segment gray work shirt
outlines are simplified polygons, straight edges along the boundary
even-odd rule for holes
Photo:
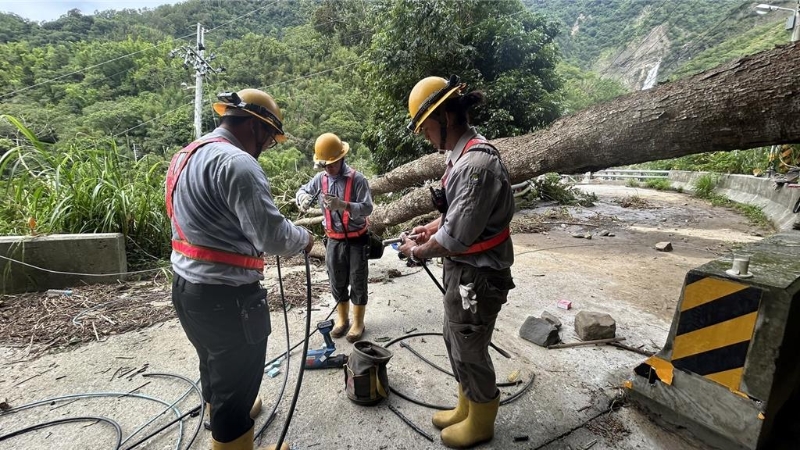
[[[314,195],[322,189],[322,177],[328,177],[328,194],[345,200],[345,190],[347,179],[345,175],[354,172],[352,189],[350,201],[348,232],[353,232],[363,229],[366,225],[367,217],[373,212],[373,203],[368,183],[363,174],[351,168],[344,161],[338,175],[331,177],[324,171],[317,174],[305,185],[299,188],[296,194],[295,202],[300,203],[300,197],[304,194]],[[340,233],[344,230],[342,221],[343,215],[332,211],[331,216],[333,230]],[[320,208],[324,215],[323,198],[321,192],[317,199]],[[327,223],[323,215],[323,225],[327,230]]]
[[[231,143],[220,142],[207,144],[196,150],[181,174],[173,195],[174,217],[189,243],[244,255],[258,256],[261,252],[272,255],[289,256],[301,252],[308,243],[308,234],[306,230],[293,224],[281,214],[275,205],[266,176],[255,158],[245,152],[240,142],[228,130],[218,128],[200,139],[222,137]],[[192,283],[221,284],[235,286],[252,283],[264,278],[262,271],[239,268],[228,265],[190,259],[173,250],[171,260],[175,272]],[[180,239],[173,223],[172,228],[173,239]]]
[[[515,210],[514,200],[508,173],[498,157],[480,150],[462,153],[468,141],[474,138],[486,139],[471,127],[459,140],[446,161],[453,166],[446,171],[446,183],[445,192],[448,204],[448,210],[443,216],[438,230],[433,237],[438,243],[451,252],[464,252],[474,243],[485,240],[497,235],[509,225]],[[514,259],[512,242],[510,237],[505,242],[481,253],[450,257],[454,261],[464,263],[476,267],[487,267],[500,270],[512,266]]]

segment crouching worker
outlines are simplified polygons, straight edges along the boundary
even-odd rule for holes
[[[263,254],[287,256],[311,250],[314,237],[303,228],[295,226],[282,215],[274,204],[268,181],[256,159],[262,152],[285,140],[281,113],[271,96],[257,89],[245,89],[236,93],[220,94],[221,101],[214,104],[214,109],[222,118],[218,128],[190,144],[174,156],[167,173],[166,190],[167,211],[172,223],[172,249],[171,260],[174,272],[172,300],[181,325],[198,355],[202,395],[210,410],[211,448],[215,450],[253,450],[254,420],[250,417],[261,409],[258,394],[262,380],[270,323],[265,291],[260,285],[264,267]]]
[[[327,238],[326,249],[326,262],[332,295],[337,304],[337,317],[331,336],[339,339],[346,333],[347,341],[353,343],[360,340],[365,330],[364,318],[368,297],[367,293],[368,273],[368,252],[367,217],[372,213],[373,205],[368,183],[365,177],[345,163],[345,156],[349,150],[349,145],[333,133],[326,133],[319,136],[315,142],[314,155],[315,168],[324,170],[316,175],[296,192],[296,204],[304,212],[310,208],[314,198],[318,196],[323,214],[323,224]],[[353,304],[353,320],[351,325],[349,314],[351,300]]]
[[[508,173],[496,149],[469,125],[467,110],[483,100],[483,94],[476,91],[465,93],[465,86],[454,76],[447,80],[437,77],[427,77],[415,85],[409,96],[410,130],[421,135],[439,151],[451,150],[442,182],[444,192],[434,192],[433,202],[442,215],[427,225],[413,228],[416,240],[406,239],[398,249],[412,259],[444,257],[444,340],[452,369],[458,382],[458,403],[456,409],[435,413],[432,424],[440,429],[442,442],[449,447],[470,447],[492,439],[500,400],[494,368],[488,349],[498,314],[514,286],[510,269],[513,262],[513,248],[508,227],[514,213],[514,201]]]

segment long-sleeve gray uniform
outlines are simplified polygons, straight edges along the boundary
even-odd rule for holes
[[[332,294],[337,303],[351,301],[355,305],[366,305],[368,298],[367,292],[368,272],[368,251],[366,234],[357,235],[358,232],[365,229],[367,225],[367,217],[372,213],[373,207],[371,194],[367,180],[360,172],[356,171],[343,162],[338,176],[330,176],[325,172],[318,173],[306,184],[297,191],[295,200],[299,203],[303,194],[314,195],[322,189],[323,177],[327,177],[328,193],[349,202],[348,236],[342,236],[338,233],[344,233],[343,212],[330,211],[328,215],[322,201],[322,194],[319,195],[319,204],[323,214],[323,225],[328,235],[326,247],[326,264],[329,276]],[[347,178],[351,173],[353,178],[350,200],[345,198]]]
[[[256,160],[244,151],[242,146],[232,134],[223,128],[218,128],[201,139],[221,137],[231,143],[208,143],[195,153],[181,175],[173,197],[175,219],[189,242],[195,245],[209,247],[235,253],[256,256],[262,253],[284,256],[293,255],[302,251],[308,242],[308,231],[294,225],[281,214],[274,203],[266,176]],[[175,272],[185,279],[193,283],[221,284],[237,286],[263,280],[263,272],[216,263],[193,260],[173,250],[171,260]],[[178,235],[173,224],[173,239],[178,239]]]
[[[512,241],[510,237],[498,245],[479,253],[445,258],[444,338],[452,368],[466,395],[470,400],[480,403],[490,402],[497,397],[496,376],[488,350],[497,316],[503,304],[507,301],[508,291],[514,287],[510,269],[514,261]],[[473,243],[487,240],[502,233],[509,225],[514,213],[515,205],[508,174],[497,154],[477,149],[461,153],[472,138],[484,139],[471,127],[459,140],[448,159],[445,190],[448,206],[447,212],[442,216],[439,228],[432,238],[451,252],[466,252]],[[471,284],[478,297],[475,312],[464,308],[459,286]],[[479,143],[476,147],[492,148]]]

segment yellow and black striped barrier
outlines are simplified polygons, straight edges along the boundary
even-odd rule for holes
[[[663,349],[634,369],[634,376],[625,384],[633,400],[675,425],[686,428],[713,446],[728,449],[755,449],[780,448],[780,442],[795,442],[784,448],[800,448],[800,440],[781,431],[782,424],[794,416],[783,406],[800,398],[800,259],[800,232],[781,233],[749,247],[751,273],[746,277],[732,275],[730,259],[711,262],[688,272],[667,341]],[[799,305],[793,307],[795,296]]]

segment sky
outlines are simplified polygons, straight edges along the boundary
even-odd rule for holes
[[[177,3],[178,0],[53,0],[0,0],[0,12],[13,13],[30,20],[38,22],[55,20],[72,9],[79,9],[82,14],[90,15],[97,11],[113,9],[136,9],[145,8],[152,9],[160,5]]]

